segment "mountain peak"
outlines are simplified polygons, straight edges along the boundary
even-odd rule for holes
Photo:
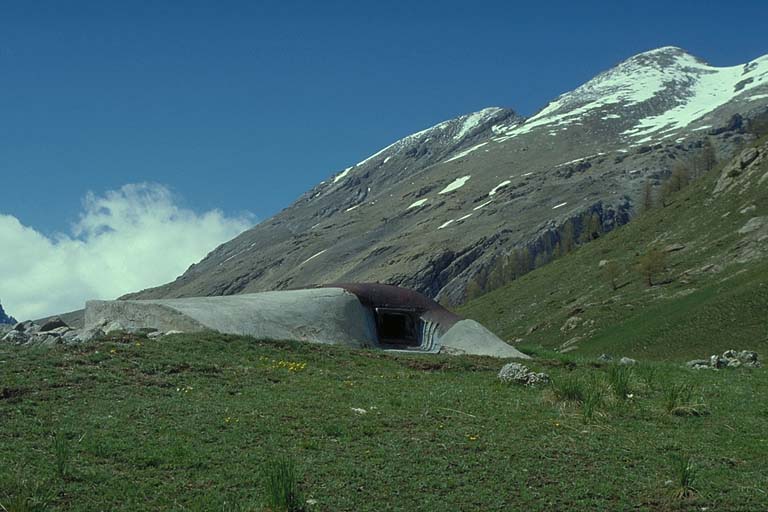
[[[11,316],[7,315],[7,314],[4,310],[2,305],[0,302],[0,324],[13,324],[17,323],[16,319],[15,319]]]
[[[613,69],[631,69],[635,66],[650,66],[658,68],[683,67],[700,67],[704,66],[709,67],[707,62],[693,55],[680,47],[672,46],[664,46],[637,54],[627,59]]]

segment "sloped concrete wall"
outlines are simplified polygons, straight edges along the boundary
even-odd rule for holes
[[[440,339],[440,352],[450,354],[461,354],[484,355],[505,358],[530,359],[529,357],[503,341],[490,331],[474,320],[464,319],[453,325]]]
[[[363,305],[356,295],[341,288],[329,287],[226,296],[141,300],[90,301],[86,304],[85,319],[86,329],[117,321],[125,328],[153,328],[163,331],[178,330],[186,332],[196,332],[210,329],[224,333],[248,335],[264,339],[282,339],[351,346],[380,348],[374,315],[371,307]],[[399,351],[484,355],[506,358],[528,358],[475,321],[464,319],[457,321],[454,314],[447,327],[423,318],[431,334],[424,347]]]
[[[378,346],[374,319],[371,312],[358,301],[355,295],[338,288],[320,288],[303,290],[271,292],[226,296],[170,299],[110,301],[89,301],[86,305],[86,326],[91,327],[105,321],[110,322],[117,321],[127,328],[150,327],[165,331],[178,330],[189,332],[211,329],[225,333],[247,335],[271,339],[284,339],[354,346]]]

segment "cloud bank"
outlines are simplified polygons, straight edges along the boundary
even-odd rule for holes
[[[251,216],[227,217],[221,211],[213,210],[201,214],[179,207],[170,191],[162,185],[142,183],[128,185],[100,196],[88,192],[83,202],[83,211],[70,233],[48,237],[29,227],[23,225],[13,216],[0,213],[0,298],[7,312],[20,320],[40,317],[82,308],[88,299],[112,299],[126,293],[171,281],[217,246],[252,226],[254,222]]]

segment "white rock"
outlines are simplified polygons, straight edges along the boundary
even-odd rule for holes
[[[28,335],[20,331],[12,330],[3,336],[2,341],[11,343],[20,344],[26,343],[30,337]]]

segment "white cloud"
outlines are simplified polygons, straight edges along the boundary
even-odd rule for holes
[[[254,224],[252,216],[227,217],[217,209],[200,214],[179,207],[170,191],[161,184],[128,184],[116,191],[109,191],[101,197],[89,192],[83,202],[83,212],[70,233],[48,237],[29,227],[23,225],[13,216],[0,213],[0,297],[7,313],[20,320],[40,317],[82,308],[88,299],[111,299],[126,293],[161,284],[172,280],[218,245],[230,239]]]

